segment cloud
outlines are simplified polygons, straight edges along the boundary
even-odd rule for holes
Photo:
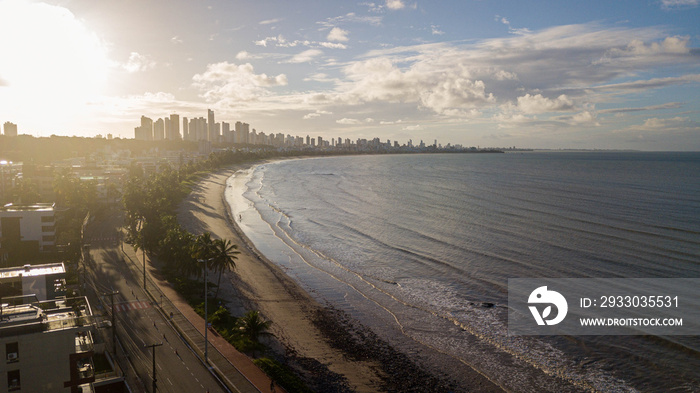
[[[683,130],[693,130],[700,131],[700,122],[692,120],[687,117],[676,117],[665,119],[657,118],[652,118],[646,119],[642,125],[631,127],[631,129],[658,132],[669,132]]]
[[[402,0],[386,0],[386,7],[391,10],[398,10],[402,9],[406,6],[405,5]]]
[[[335,41],[346,42],[349,40],[347,36],[349,32],[340,28],[336,27],[333,27],[326,38],[330,41]]]
[[[221,62],[208,65],[204,73],[193,75],[193,85],[202,91],[201,96],[209,102],[227,102],[232,104],[238,101],[254,101],[270,94],[267,88],[277,86],[287,86],[287,79],[286,75],[269,76],[265,74],[255,74],[253,66],[249,63],[238,65],[226,62]]]
[[[174,44],[182,44],[184,42],[179,36],[175,36],[171,38],[171,42]]]
[[[677,102],[670,102],[664,104],[647,106],[634,108],[618,108],[602,110],[597,111],[602,114],[612,114],[634,112],[641,112],[661,110],[674,109],[681,108],[683,105],[683,103]]]
[[[540,94],[534,95],[527,94],[517,98],[517,109],[526,114],[535,114],[548,112],[569,111],[573,109],[573,102],[565,95],[561,95],[554,99],[544,97]]]
[[[317,43],[322,47],[323,47],[331,49],[347,49],[347,46],[341,43],[321,42]]]
[[[156,67],[156,62],[152,60],[148,56],[142,55],[136,52],[131,52],[128,61],[122,66],[127,72],[132,73],[146,71],[152,69]]]
[[[310,49],[305,51],[304,51],[293,56],[288,62],[291,63],[306,63],[312,61],[316,57],[320,56],[324,52],[317,49]]]
[[[283,47],[285,48],[301,46],[318,48],[316,47],[322,47],[334,49],[345,49],[347,48],[344,44],[336,42],[321,42],[305,40],[301,40],[287,41],[281,34],[276,37],[267,37],[261,40],[254,41],[254,45],[266,47],[270,45],[274,44],[275,47]]]
[[[343,118],[341,119],[336,121],[337,124],[348,125],[358,125],[372,123],[374,122],[374,119],[370,118],[366,118],[363,120],[356,119],[352,118]]]
[[[577,126],[600,126],[596,114],[590,111],[585,111],[569,116],[564,116],[557,119],[557,120],[566,122],[570,125]]]
[[[431,25],[431,34],[434,35],[442,35],[446,32],[439,30],[439,26]]]
[[[277,18],[273,19],[265,20],[259,22],[260,25],[263,25],[274,24],[282,21],[285,18]]]
[[[420,130],[422,129],[421,125],[410,125],[412,126],[407,126],[402,128],[402,130],[407,131],[415,131]]]
[[[661,0],[661,8],[665,10],[684,9],[690,8],[694,8],[700,5],[700,0]]]
[[[237,53],[236,58],[237,60],[241,60],[258,59],[262,57],[258,55],[254,55],[246,51],[241,51]]]
[[[677,85],[700,82],[700,74],[691,74],[686,76],[677,77],[655,78],[647,80],[640,80],[614,84],[609,84],[591,87],[592,90],[627,93],[655,88],[660,88]]]
[[[316,23],[323,26],[327,28],[332,28],[340,24],[350,24],[354,23],[365,24],[376,26],[381,26],[383,18],[382,16],[359,16],[353,12],[351,12],[344,15],[330,18]]]
[[[357,119],[345,118],[341,118],[343,119],[336,120],[337,125],[338,124],[349,125],[357,125],[362,124],[362,121],[361,121]]]
[[[332,112],[321,110],[316,110],[316,111],[312,113],[308,113],[307,115],[303,116],[303,119],[306,120],[316,118],[321,116],[322,115],[330,115],[333,113]]]

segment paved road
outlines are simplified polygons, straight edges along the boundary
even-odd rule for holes
[[[117,226],[121,221],[121,217],[111,217],[103,221],[98,219],[89,225],[85,235],[86,242],[90,243],[89,252],[90,258],[85,264],[86,268],[83,275],[89,286],[99,293],[120,292],[114,297],[117,332],[123,347],[116,352],[126,351],[139,380],[132,388],[136,391],[152,392],[152,350],[146,346],[154,344],[163,344],[156,348],[156,372],[158,392],[226,392],[211,374],[187,346],[158,310],[158,304],[151,304],[142,288],[142,278],[133,276],[130,269],[126,265],[118,248]],[[102,299],[107,306],[111,304],[110,295]]]

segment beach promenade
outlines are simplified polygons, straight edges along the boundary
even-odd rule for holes
[[[269,393],[273,392],[270,378],[253,363],[251,359],[238,351],[211,328],[208,333],[208,363],[219,379],[231,392],[250,393]],[[204,361],[204,337],[205,321],[192,308],[172,287],[168,282],[163,280],[153,268],[147,257],[147,288],[153,302],[180,335],[194,351],[200,360]],[[135,272],[137,277],[142,277],[143,255],[135,252],[131,246],[127,245],[122,249],[129,265]],[[275,385],[274,393],[286,392],[280,387]]]

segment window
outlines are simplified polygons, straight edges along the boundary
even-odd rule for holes
[[[7,375],[8,377],[8,391],[17,391],[21,389],[20,378],[20,370],[11,370],[13,371],[8,371]]]
[[[54,222],[54,217],[52,216],[42,216],[41,218],[41,222],[44,223],[50,222]]]
[[[6,346],[6,357],[7,363],[11,363],[19,361],[18,342],[15,342],[11,343],[7,343]]]
[[[47,242],[51,242],[55,241],[55,236],[42,236],[42,241]]]
[[[42,226],[42,232],[53,232],[55,231],[55,227],[53,226]]]

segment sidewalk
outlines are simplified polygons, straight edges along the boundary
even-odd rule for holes
[[[222,337],[210,329],[208,333],[208,352],[209,364],[223,382],[232,392],[247,393],[272,393],[271,386],[271,379],[253,363],[251,359],[238,351]],[[158,306],[171,323],[185,339],[189,346],[193,348],[201,361],[204,357],[204,321],[166,281],[157,279],[148,274],[147,287],[149,293],[154,304]],[[130,268],[136,272],[136,277],[143,277],[143,256],[138,257],[130,245],[122,243],[122,251],[126,258]],[[274,393],[286,393],[282,387],[274,385]],[[147,263],[147,272],[151,265]]]

